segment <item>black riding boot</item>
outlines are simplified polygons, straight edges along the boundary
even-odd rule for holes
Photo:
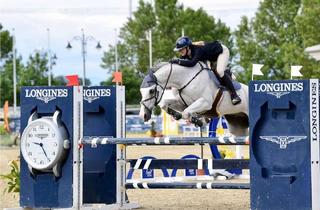
[[[237,94],[233,85],[231,77],[226,72],[222,78],[221,76],[221,79],[224,84],[230,92],[232,104],[235,105],[239,104],[241,101],[241,99]]]

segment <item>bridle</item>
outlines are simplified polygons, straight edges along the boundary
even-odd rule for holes
[[[154,83],[155,85],[154,91],[154,95],[146,99],[141,101],[140,104],[144,106],[144,108],[148,110],[150,112],[152,112],[152,109],[151,109],[144,103],[150,100],[155,99],[154,106],[154,107],[158,105],[160,102],[164,94],[166,88],[168,84],[168,82],[171,76],[172,70],[172,63],[170,63],[170,71],[165,84],[163,87],[159,84],[156,77],[154,77],[154,80],[147,82],[150,83]],[[162,93],[161,95],[159,99],[159,91],[157,89],[158,85],[162,89]]]
[[[162,87],[159,83],[158,85],[157,79],[155,76],[153,81],[149,81],[148,83],[155,83],[156,85],[154,89],[154,95],[140,102],[140,104],[144,106],[149,112],[152,112],[152,110],[146,106],[144,102],[146,102],[155,98],[155,100],[154,107],[158,105],[160,102],[163,96],[172,72],[172,62],[169,74],[164,87]],[[209,69],[205,67],[199,62],[201,69],[185,84],[182,88],[178,89],[178,92],[181,99],[185,106],[188,107],[188,105],[182,96],[182,91],[198,76],[203,70],[207,69]],[[158,86],[163,90],[159,100],[159,95],[157,89]]]

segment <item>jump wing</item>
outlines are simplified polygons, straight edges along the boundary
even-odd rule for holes
[[[260,138],[265,140],[279,144],[280,144],[280,141],[278,137],[276,136],[260,136]]]
[[[307,136],[288,136],[288,141],[287,142],[288,144],[298,141],[302,140],[307,138]]]

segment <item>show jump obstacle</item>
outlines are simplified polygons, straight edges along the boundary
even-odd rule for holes
[[[319,123],[319,80],[273,81],[255,81],[250,83],[250,184],[214,183],[126,183],[126,165],[141,169],[181,168],[186,169],[249,168],[249,160],[191,160],[143,159],[126,160],[125,149],[127,145],[164,145],[217,144],[239,145],[248,144],[248,139],[244,137],[218,138],[137,138],[129,139],[125,138],[125,112],[124,87],[119,86],[97,87],[27,87],[21,88],[21,173],[20,204],[21,208],[42,209],[96,209],[100,208],[111,209],[128,209],[138,207],[128,202],[125,189],[145,188],[158,189],[251,189],[251,209],[311,209],[320,210]]]

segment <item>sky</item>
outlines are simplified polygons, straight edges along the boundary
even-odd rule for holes
[[[52,69],[54,76],[63,75],[78,74],[81,78],[83,74],[83,66],[81,48],[81,42],[76,40],[71,42],[72,49],[66,49],[67,43],[75,37],[81,35],[81,29],[84,29],[85,36],[92,36],[97,40],[101,42],[102,50],[96,50],[96,41],[88,41],[87,47],[86,66],[86,77],[91,80],[92,85],[98,85],[109,77],[106,71],[100,67],[103,52],[108,50],[109,44],[114,45],[116,38],[116,33],[126,22],[130,14],[130,0],[67,0],[57,0],[53,1],[43,0],[24,0],[22,5],[21,0],[0,0],[0,22],[6,30],[15,31],[17,54],[22,56],[24,62],[26,62],[30,54],[40,51],[46,51],[49,49],[58,56],[57,63]],[[208,14],[213,16],[217,19],[221,19],[229,27],[234,30],[240,22],[242,16],[253,17],[259,5],[259,0],[179,0],[183,5],[194,9],[204,8]],[[133,13],[137,8],[139,0],[131,0],[131,6]],[[144,0],[147,2],[152,2],[152,0]]]

